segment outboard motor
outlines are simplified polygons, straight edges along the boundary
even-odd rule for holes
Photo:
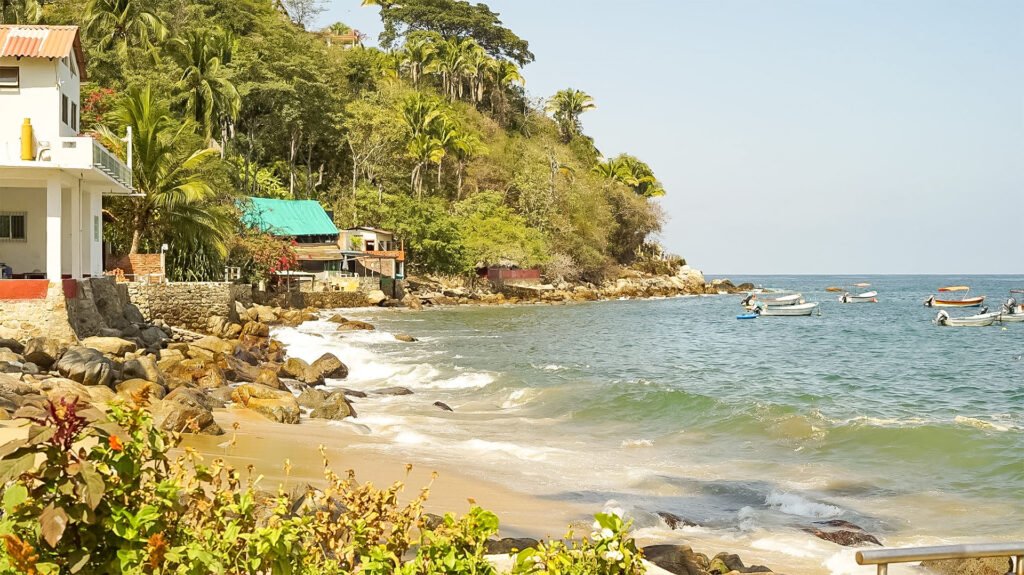
[[[932,296],[925,300],[923,305],[927,307],[932,307],[934,306],[935,298],[933,294]]]
[[[841,304],[842,303],[849,303],[849,295],[851,295],[847,292],[843,294],[843,295],[840,299]]]
[[[988,313],[990,311],[989,310],[988,306],[983,306],[979,311],[979,315],[984,315]]]
[[[755,298],[755,294],[749,294],[741,301],[741,305],[745,307],[749,306],[754,298]]]
[[[1016,298],[1010,297],[1004,306],[1004,312],[1009,314],[1013,314],[1017,313],[1016,311],[1017,305]]]
[[[935,319],[936,324],[942,326],[946,325],[947,320],[949,319],[949,315],[945,310],[941,310],[937,315]]]

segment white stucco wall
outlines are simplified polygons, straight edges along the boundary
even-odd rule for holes
[[[45,189],[8,188],[0,188],[0,212],[26,212],[26,241],[0,241],[0,261],[13,268],[14,273],[24,273],[37,270],[45,272],[46,242],[46,204],[46,196]]]
[[[30,118],[34,133],[34,149],[38,154],[39,142],[53,142],[59,137],[73,137],[78,132],[62,122],[61,93],[67,94],[70,102],[75,102],[81,116],[80,76],[71,72],[62,60],[0,58],[0,67],[14,66],[20,68],[20,89],[0,88],[0,155],[0,159],[20,159],[21,128],[24,118]]]

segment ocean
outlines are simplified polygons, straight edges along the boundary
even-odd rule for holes
[[[697,525],[683,529],[688,539],[717,536],[742,547],[770,549],[834,563],[830,549],[802,530],[818,521],[840,519],[856,523],[888,545],[1024,538],[1019,514],[1024,504],[1024,323],[977,328],[938,327],[931,322],[937,312],[921,305],[940,285],[967,284],[996,311],[1014,288],[1024,290],[1024,276],[939,277],[935,276],[732,276],[733,281],[802,292],[807,300],[821,302],[821,316],[738,321],[740,295],[529,306],[464,307],[413,312],[401,310],[345,310],[345,315],[376,323],[378,331],[334,333],[332,324],[320,321],[274,331],[294,355],[310,361],[330,350],[350,366],[350,379],[335,384],[356,390],[405,385],[414,395],[356,400],[363,432],[388,439],[388,449],[423,461],[444,464],[542,497],[592,505],[597,512],[610,503],[625,510],[650,538],[677,539],[655,513],[671,512]],[[842,304],[824,288],[863,282],[879,292],[877,304]],[[421,341],[409,345],[393,340],[396,333],[409,333]],[[437,400],[450,405],[453,413],[432,406]],[[950,315],[967,315],[975,311],[952,310]]]

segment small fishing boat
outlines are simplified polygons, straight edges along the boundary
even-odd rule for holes
[[[983,308],[982,313],[970,316],[960,317],[951,317],[945,310],[941,310],[936,317],[934,321],[936,325],[943,326],[974,327],[982,327],[992,325],[999,317],[1001,313],[988,313],[987,308]]]
[[[1015,298],[1011,296],[1002,307],[999,319],[1000,322],[1024,322],[1024,304],[1018,304]],[[1011,290],[1011,294],[1018,293],[1024,293],[1024,290]]]
[[[801,293],[795,293],[789,295],[777,297],[773,299],[763,300],[761,303],[768,307],[777,307],[792,306],[806,303]]]
[[[842,303],[877,303],[878,301],[877,297],[878,293],[877,291],[868,291],[856,295],[852,295],[848,292],[843,294],[838,300]]]
[[[760,313],[756,310],[743,314],[737,315],[736,318],[738,320],[742,320],[755,319],[759,317]]]
[[[837,293],[841,293],[845,291],[842,287],[835,286],[831,286],[826,288],[825,292]]]
[[[787,316],[810,316],[814,311],[818,309],[819,303],[804,303],[782,306],[775,306],[765,307],[760,310],[760,315],[765,317],[774,316],[784,317]]]
[[[939,299],[932,295],[923,303],[927,307],[980,307],[985,300],[985,296],[967,297],[967,292],[971,289],[967,286],[951,286],[939,288],[939,293],[964,292],[963,296],[960,300],[948,299]]]

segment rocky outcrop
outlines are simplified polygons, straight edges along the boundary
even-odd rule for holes
[[[214,420],[208,397],[200,392],[183,388],[179,388],[160,401],[153,403],[152,408],[154,422],[160,429],[173,432],[192,432],[210,435],[220,435],[224,432]]]
[[[324,375],[322,371],[312,366],[299,358],[289,358],[281,367],[281,373],[286,376],[306,384],[315,386],[324,384]]]
[[[234,402],[254,411],[275,422],[293,424],[299,423],[300,409],[295,397],[289,392],[276,389],[258,384],[244,384],[234,390],[231,397]]]
[[[351,320],[338,324],[337,331],[356,331],[363,330],[370,331],[375,330],[375,326],[367,322]]]
[[[842,520],[828,520],[830,521],[815,522],[814,526],[805,528],[802,530],[819,538],[839,545],[851,547],[869,544],[881,546],[882,542],[859,526],[850,522]]]
[[[115,380],[116,369],[112,361],[108,359],[101,353],[94,349],[86,347],[73,347],[63,354],[56,363],[56,369],[63,377],[87,386],[111,386]]]
[[[416,338],[408,334],[397,334],[394,336],[397,341],[408,343],[413,343],[418,341]]]
[[[100,337],[96,336],[86,338],[81,340],[81,345],[98,351],[103,354],[121,357],[128,353],[134,352],[139,348],[136,343],[117,337]]]
[[[351,404],[342,392],[334,392],[326,397],[320,405],[312,410],[310,414],[310,418],[317,419],[340,420],[349,417],[356,417],[356,413]]]
[[[1013,561],[1007,558],[977,558],[973,559],[963,559],[936,561],[925,561],[920,564],[925,569],[926,573],[934,575],[1006,575],[1014,572]]]
[[[311,368],[317,370],[324,378],[331,379],[344,379],[348,377],[349,369],[341,360],[331,353],[326,353],[320,357],[311,364]]]
[[[643,548],[644,558],[651,563],[671,573],[678,575],[726,575],[738,573],[772,573],[770,568],[763,566],[745,566],[738,555],[723,552],[710,559],[704,553],[696,553],[687,545],[666,545],[647,546]]]
[[[44,369],[49,369],[61,356],[65,348],[59,340],[43,337],[38,337],[30,340],[25,344],[23,356],[26,361],[33,363]]]

